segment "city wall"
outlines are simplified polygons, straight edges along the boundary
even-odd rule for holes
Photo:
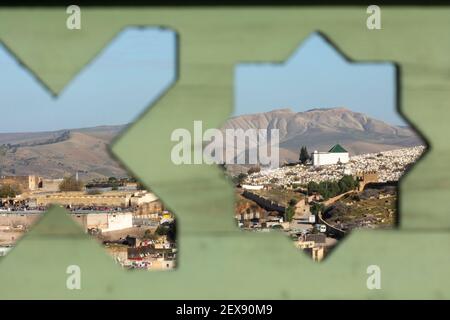
[[[267,211],[276,211],[284,214],[285,212],[285,207],[284,207],[273,201],[264,198],[260,196],[248,191],[244,191],[242,194],[244,197],[255,202]]]
[[[388,181],[386,182],[369,182],[364,185],[364,190],[367,189],[382,189],[386,187],[398,187],[398,181]]]
[[[0,178],[0,185],[5,185],[18,186],[22,192],[25,191],[35,190],[39,188],[40,178],[36,176],[3,176],[1,177]]]
[[[157,200],[154,201],[140,204],[135,213],[137,215],[143,216],[158,213],[160,213],[164,211],[164,207],[161,201]]]
[[[356,173],[356,178],[359,182],[358,191],[360,191],[364,190],[365,186],[370,183],[375,183],[379,181],[379,178],[377,173],[373,171],[369,171],[369,172]]]
[[[22,214],[8,213],[6,214],[0,214],[0,226],[8,226],[12,227],[14,226],[21,225],[25,227],[28,227],[36,223],[42,216],[42,214]]]
[[[22,192],[33,191],[39,190],[49,192],[54,192],[59,190],[59,185],[62,181],[62,179],[45,179],[35,175],[30,175],[26,176],[0,176],[0,185],[7,185],[18,186]]]
[[[43,179],[42,182],[42,186],[40,189],[41,191],[46,192],[55,192],[59,191],[59,186],[63,179]]]
[[[92,228],[97,228],[102,230],[102,232],[106,232],[120,230],[132,227],[132,212],[127,212],[125,213],[107,213],[71,214],[71,217],[82,226],[85,231]],[[42,214],[28,213],[23,214],[15,213],[6,213],[4,214],[0,214],[0,226],[5,226],[14,227],[21,225],[27,228],[35,224],[42,216]]]
[[[91,195],[86,194],[83,192],[63,192],[63,193],[44,195],[36,195],[36,204],[39,206],[46,206],[51,204],[55,204],[77,206],[99,206],[122,207],[129,207],[130,205],[131,194]]]

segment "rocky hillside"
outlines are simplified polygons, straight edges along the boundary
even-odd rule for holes
[[[361,113],[354,112],[345,108],[332,108],[330,109],[314,109],[303,112],[295,112],[289,109],[282,109],[269,112],[233,117],[226,122],[223,129],[232,128],[240,128],[246,130],[251,128],[260,129],[279,129],[280,163],[297,161],[300,148],[304,144],[310,153],[315,150],[322,151],[328,151],[334,144],[338,143],[348,150],[352,155],[385,151],[424,144],[419,136],[409,128],[391,125]]]
[[[127,174],[110,155],[106,147],[116,135],[122,130],[124,126],[105,126],[92,128],[33,133],[0,133],[0,169],[2,175],[23,175],[36,174],[46,177],[59,178],[65,175],[79,173],[81,178],[88,180],[95,178],[102,178],[111,176],[122,177]]]

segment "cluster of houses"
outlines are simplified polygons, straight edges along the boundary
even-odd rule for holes
[[[279,229],[288,234],[295,242],[296,247],[301,249],[309,255],[316,261],[320,261],[325,257],[327,252],[335,245],[336,240],[327,236],[325,226],[317,223],[317,219],[316,215],[312,213],[310,203],[318,200],[316,195],[303,198],[296,203],[294,207],[294,215],[290,221],[286,221],[285,214],[286,207],[276,211],[268,211],[255,206],[253,210],[250,208],[234,215],[239,227],[245,230],[258,231],[267,231],[275,229]]]
[[[18,177],[0,177],[0,184],[17,184],[23,192],[14,197],[0,199],[0,256],[6,255],[15,245],[16,241],[38,220],[43,212],[51,205],[60,205],[70,212],[73,219],[82,227],[85,232],[102,240],[107,251],[123,266],[127,268],[170,269],[174,267],[176,256],[176,244],[174,238],[157,232],[158,228],[167,229],[173,228],[175,223],[173,214],[164,208],[163,204],[156,195],[145,190],[139,190],[132,188],[121,190],[101,190],[97,189],[93,192],[89,190],[64,192],[44,189],[43,180],[37,176],[22,176]]]
[[[114,259],[118,263],[122,266],[128,269],[136,269],[159,270],[173,269],[175,267],[177,254],[177,247],[175,241],[166,234],[154,236],[150,238],[145,234],[140,236],[132,235],[134,236],[127,235],[126,237],[114,240],[108,240],[103,242],[106,250]],[[159,220],[156,225],[164,225],[169,226],[175,223],[172,214],[166,211],[159,215]]]

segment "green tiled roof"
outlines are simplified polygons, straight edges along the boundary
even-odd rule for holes
[[[345,153],[348,151],[344,149],[340,144],[337,144],[333,146],[328,152],[333,153]]]

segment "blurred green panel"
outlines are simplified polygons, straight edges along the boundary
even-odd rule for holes
[[[66,9],[0,9],[0,39],[56,94],[124,27],[132,25],[167,26],[179,33],[179,79],[169,92],[140,118],[138,122],[113,146],[113,152],[176,212],[179,226],[179,268],[169,272],[122,271],[94,241],[77,229],[62,209],[52,209],[6,258],[0,259],[0,298],[78,298],[89,299],[132,298],[136,299],[197,298],[450,298],[450,279],[447,268],[450,262],[450,216],[446,200],[450,195],[450,148],[448,142],[448,124],[450,120],[450,38],[450,8],[382,8],[382,30],[372,31],[366,29],[366,8],[349,8],[179,9],[82,9],[82,31],[70,31],[65,28]],[[308,35],[317,30],[323,31],[346,55],[357,61],[373,60],[398,62],[401,68],[401,84],[402,110],[431,143],[431,150],[403,181],[401,192],[401,229],[389,231],[359,231],[344,240],[325,262],[317,264],[296,249],[286,237],[279,233],[259,234],[242,232],[234,226],[233,190],[216,167],[193,165],[175,166],[170,160],[170,133],[177,128],[193,129],[193,120],[203,120],[204,127],[218,127],[232,113],[234,65],[241,62],[284,61]],[[382,290],[366,289],[366,267],[373,264],[380,265],[382,272]],[[82,269],[82,290],[66,289],[66,268],[74,263]]]

